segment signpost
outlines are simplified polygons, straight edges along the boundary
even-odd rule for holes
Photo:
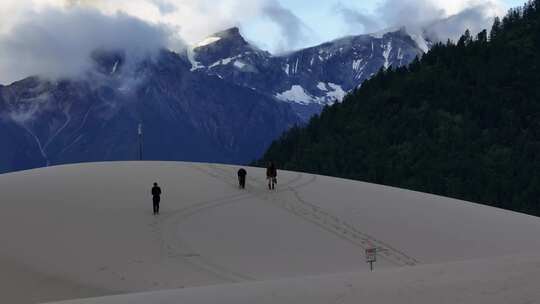
[[[366,258],[366,262],[370,264],[370,270],[373,271],[373,263],[375,263],[377,259],[377,249],[375,248],[367,248],[365,251]]]
[[[140,123],[138,127],[139,146],[139,160],[143,161],[143,134],[142,123]]]

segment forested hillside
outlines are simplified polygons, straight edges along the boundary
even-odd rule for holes
[[[486,204],[540,216],[540,0],[533,0],[523,7],[511,10],[502,20],[496,19],[491,30],[482,32],[473,38],[468,31],[458,42],[435,45],[430,52],[407,67],[382,71],[339,104],[327,108],[304,128],[294,128],[272,144],[260,163],[273,160],[282,168],[355,179],[427,192]]]

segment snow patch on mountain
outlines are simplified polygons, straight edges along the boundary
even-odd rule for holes
[[[196,47],[201,47],[209,45],[215,43],[223,38],[219,37],[211,36],[212,37],[208,37],[202,41],[197,44]]]
[[[397,58],[399,61],[399,62],[400,67],[403,63],[404,55],[402,51],[402,48],[401,47],[398,49]]]
[[[240,56],[234,56],[236,57],[231,57],[223,59],[220,60],[212,64],[207,68],[209,68],[211,69],[221,65],[227,65],[229,64],[238,58]]]
[[[357,59],[353,61],[352,67],[354,71],[358,71],[360,67],[360,66],[364,60],[362,59],[364,58],[359,58],[361,59]]]
[[[417,45],[423,52],[423,53],[427,53],[428,52],[430,48],[429,44],[422,34],[420,34],[408,32],[409,35]]]
[[[301,104],[306,105],[314,103],[324,105],[332,104],[337,101],[339,102],[343,100],[347,93],[341,86],[334,83],[326,83],[320,82],[317,86],[318,90],[325,92],[325,94],[321,96],[315,96],[311,94],[305,89],[299,85],[294,85],[288,90],[281,93],[276,94],[276,98],[282,101],[288,102],[292,102]]]
[[[119,63],[119,61],[116,61],[112,69],[110,74],[112,75],[113,74],[117,71]]]
[[[390,41],[385,45],[383,47],[383,56],[385,60],[384,63],[384,69],[387,70],[391,65],[390,61],[389,63],[389,59],[392,49],[392,42]]]
[[[298,85],[294,85],[288,90],[283,92],[276,95],[276,98],[283,101],[295,102],[303,104],[308,104],[313,102],[315,98],[307,93],[305,89],[302,86]]]
[[[341,86],[333,83],[328,83],[328,87],[329,85],[333,90],[328,92],[326,96],[334,101],[336,100],[340,102],[343,100],[347,93],[348,92],[345,92]]]
[[[188,48],[187,53],[187,57],[192,66],[191,70],[192,72],[200,69],[204,69],[206,67],[203,65],[195,59],[195,54],[196,56],[194,49],[190,48]]]
[[[247,65],[241,61],[238,61],[238,60],[234,62],[234,66],[238,68],[238,69],[242,69]]]
[[[301,60],[297,59],[295,67],[295,69],[294,73],[297,74],[298,73],[299,63],[299,61]]]

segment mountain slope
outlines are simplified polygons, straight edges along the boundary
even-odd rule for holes
[[[271,146],[260,163],[273,159],[285,168],[357,179],[475,201],[532,214],[540,215],[538,199],[540,195],[540,102],[540,65],[539,10],[538,1],[533,1],[524,9],[513,10],[501,22],[497,20],[488,38],[488,32],[481,32],[475,40],[467,32],[457,44],[437,45],[419,61],[413,63],[408,67],[380,73],[339,104],[325,110],[320,117],[314,118],[306,128],[292,130]]]
[[[190,72],[190,63],[179,55],[163,51],[156,60],[149,60],[139,65],[134,72],[121,73],[124,67],[120,61],[100,60],[99,71],[79,80],[68,80],[53,82],[30,78],[0,89],[0,111],[2,119],[2,140],[7,145],[0,155],[3,172],[55,164],[103,160],[122,160],[137,159],[139,155],[137,132],[137,124],[142,123],[144,127],[144,159],[208,161],[239,163],[247,162],[259,156],[273,139],[299,121],[288,105],[273,100],[252,90],[225,82],[214,76]]]

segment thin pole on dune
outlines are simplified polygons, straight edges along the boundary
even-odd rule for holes
[[[139,160],[142,161],[143,159],[143,132],[142,123],[139,123],[138,128],[139,147]]]

